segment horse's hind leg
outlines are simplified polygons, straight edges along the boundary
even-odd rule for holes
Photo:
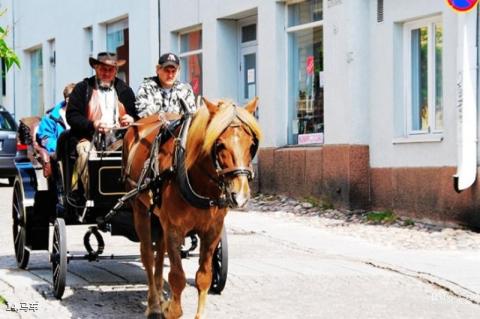
[[[145,315],[150,317],[152,315],[161,313],[160,300],[156,286],[154,276],[154,253],[152,245],[150,217],[147,208],[137,199],[132,204],[134,215],[134,223],[137,235],[140,240],[140,249],[141,259],[146,272],[148,284],[148,291],[147,308]]]
[[[206,302],[208,291],[211,285],[212,279],[212,259],[214,251],[217,246],[220,239],[221,231],[215,230],[211,230],[211,231],[201,236],[200,254],[199,263],[199,267],[196,274],[196,285],[198,292],[198,304],[195,319],[199,319],[204,318],[204,314]]]
[[[168,227],[164,227],[164,239],[166,242],[166,246],[170,263],[170,270],[168,280],[172,296],[170,302],[166,305],[165,310],[166,318],[171,319],[176,319],[182,316],[183,313],[181,305],[181,294],[186,285],[186,279],[181,260],[180,249],[184,239],[183,235],[173,229],[169,229]]]

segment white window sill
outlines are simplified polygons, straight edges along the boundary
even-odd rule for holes
[[[424,143],[439,142],[443,141],[443,135],[441,134],[420,134],[418,135],[411,135],[403,137],[397,137],[393,139],[392,144],[398,144],[417,143]]]

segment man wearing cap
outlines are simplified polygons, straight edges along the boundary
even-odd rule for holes
[[[191,86],[187,83],[183,83],[177,80],[177,76],[180,68],[180,62],[178,56],[172,53],[167,53],[160,56],[156,70],[156,76],[150,77],[145,79],[140,86],[137,95],[135,106],[139,117],[145,117],[157,113],[165,112],[181,114],[185,112],[193,113],[196,110],[195,99]],[[186,102],[188,110],[183,110],[179,100],[182,99]]]
[[[88,158],[88,152],[92,148],[91,141],[95,132],[102,133],[108,137],[113,135],[112,128],[129,125],[138,118],[135,108],[135,96],[131,88],[123,81],[116,77],[118,67],[122,66],[126,61],[117,58],[116,53],[100,52],[96,59],[90,56],[89,63],[96,75],[77,83],[70,97],[66,114],[67,121],[71,128],[71,133],[78,141],[76,148],[78,156],[75,167],[72,185],[73,190],[78,189],[77,174],[79,174],[86,194],[88,190],[88,172],[86,165]],[[106,139],[112,141],[110,137]]]

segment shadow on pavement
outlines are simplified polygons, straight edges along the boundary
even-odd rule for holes
[[[71,318],[144,318],[144,312],[146,308],[147,293],[146,278],[143,268],[138,260],[104,260],[97,262],[91,262],[80,260],[71,261],[68,265],[67,281],[65,293],[59,304],[53,295],[52,286],[52,272],[48,257],[48,252],[37,252],[32,255],[26,270],[18,269],[14,254],[0,256],[0,266],[4,271],[2,281],[7,282],[10,286],[15,287],[15,291],[28,291],[28,295],[16,296],[16,298],[22,301],[32,300],[39,301],[39,308],[54,309],[60,307],[71,313]],[[169,295],[170,291],[167,281],[164,285],[165,296]],[[187,278],[188,285],[194,285],[194,278]],[[169,266],[165,265],[167,275]]]

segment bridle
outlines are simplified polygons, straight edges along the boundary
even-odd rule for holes
[[[234,167],[222,168],[218,159],[218,155],[217,151],[218,141],[213,146],[211,152],[211,157],[217,174],[220,179],[220,181],[224,183],[226,179],[242,175],[246,175],[249,181],[253,180],[254,176],[254,172],[252,164],[248,166],[238,166]],[[246,128],[242,124],[241,120],[234,119],[230,124],[224,131],[230,128],[240,127],[245,131],[252,137],[254,141],[250,149],[251,160],[253,159],[258,149],[258,140],[255,135],[252,131],[248,132]]]

